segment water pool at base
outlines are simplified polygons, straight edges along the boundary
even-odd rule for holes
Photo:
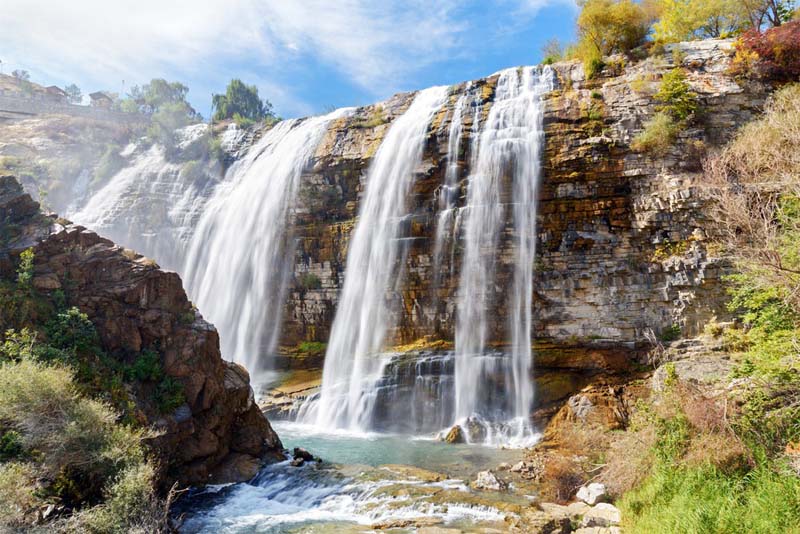
[[[520,459],[523,452],[470,445],[452,445],[432,440],[405,436],[373,434],[320,433],[305,425],[277,421],[273,426],[287,449],[302,447],[324,460],[320,463],[308,463],[302,467],[294,467],[287,461],[265,467],[254,479],[247,483],[211,487],[193,492],[176,505],[176,513],[185,517],[181,532],[193,534],[255,534],[369,532],[379,528],[394,528],[393,532],[412,532],[418,527],[428,525],[447,525],[466,530],[487,527],[504,531],[505,506],[511,501],[525,501],[523,497],[488,495],[470,490],[468,484],[477,471],[494,468],[502,462],[512,463]]]

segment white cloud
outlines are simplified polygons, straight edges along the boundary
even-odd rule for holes
[[[379,95],[398,88],[398,81],[409,78],[422,67],[444,59],[463,44],[468,23],[459,16],[465,3],[454,0],[83,0],[65,2],[49,0],[4,0],[0,15],[1,38],[0,59],[14,68],[26,68],[49,79],[74,80],[96,87],[120,90],[122,80],[140,82],[156,76],[212,79],[222,81],[248,67],[257,82],[279,107],[302,112],[307,105],[292,99],[291,74],[297,63],[309,57],[339,72],[369,92]],[[573,0],[499,0],[534,11],[546,4]],[[192,86],[192,90],[209,91],[215,88]]]

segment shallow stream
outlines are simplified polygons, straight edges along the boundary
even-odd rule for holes
[[[501,462],[512,463],[522,458],[522,451],[493,448],[476,445],[452,445],[429,439],[383,434],[319,433],[309,426],[278,421],[274,425],[286,448],[303,447],[324,461],[307,463],[301,467],[293,467],[289,460],[268,466],[248,483],[214,486],[193,493],[179,503],[177,512],[186,514],[181,532],[238,534],[251,533],[284,533],[373,532],[377,529],[393,528],[392,532],[413,532],[420,527],[436,525],[453,527],[465,531],[487,528],[496,532],[505,532],[505,517],[517,506],[525,506],[528,500],[524,495],[472,491],[468,483],[478,471],[496,467]]]

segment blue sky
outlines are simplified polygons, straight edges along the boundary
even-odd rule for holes
[[[482,77],[505,67],[539,62],[541,45],[553,36],[566,43],[574,36],[575,0],[109,0],[73,0],[65,3],[48,0],[4,0],[0,13],[0,58],[5,74],[14,69],[28,69],[34,81],[47,85],[76,83],[86,92],[102,89],[117,92],[156,77],[181,81],[190,87],[189,101],[207,116],[212,92],[222,92],[229,78],[236,77],[258,86],[262,96],[270,99],[279,115],[288,117],[319,113],[334,107],[359,105],[382,100],[394,93]]]

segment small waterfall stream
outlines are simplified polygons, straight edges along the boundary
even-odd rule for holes
[[[362,430],[368,426],[375,395],[375,384],[381,377],[388,358],[380,354],[389,325],[390,312],[387,308],[386,293],[400,275],[397,265],[402,253],[401,227],[407,214],[406,205],[416,166],[420,163],[430,122],[446,99],[448,87],[433,87],[418,93],[408,110],[392,124],[368,171],[365,194],[360,207],[358,222],[350,240],[344,284],[333,324],[326,355],[320,397],[301,411],[300,418],[324,427],[343,428]]]
[[[228,358],[244,364],[255,377],[269,367],[269,356],[277,346],[287,279],[290,275],[293,246],[291,237],[290,210],[294,207],[300,174],[306,170],[330,121],[345,115],[350,110],[342,109],[323,116],[283,121],[272,128],[228,171],[226,180],[210,199],[191,240],[184,271],[189,293],[208,319],[219,329],[222,352]]]
[[[451,240],[455,240],[454,224],[456,219],[456,205],[458,198],[458,187],[460,151],[463,131],[463,116],[466,107],[473,97],[471,93],[472,83],[468,82],[464,92],[460,95],[455,104],[448,134],[448,141],[445,179],[439,191],[438,205],[439,209],[434,240],[433,256],[434,292],[438,289],[441,277],[441,269],[443,250],[449,235]]]

